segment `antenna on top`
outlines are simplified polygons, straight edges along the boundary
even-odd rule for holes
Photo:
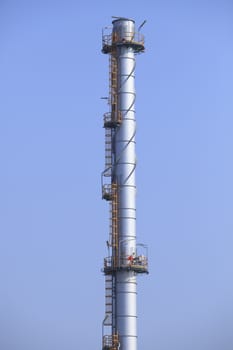
[[[138,32],[139,32],[141,28],[145,25],[146,21],[145,19],[140,26],[139,25]]]

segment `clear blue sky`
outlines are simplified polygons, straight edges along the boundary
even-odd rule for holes
[[[137,93],[137,131],[138,241],[149,244],[150,276],[138,278],[139,350],[233,350],[233,164],[232,160],[233,144],[233,4],[231,0],[174,1],[170,0],[144,1],[48,1],[1,0],[0,5],[0,215],[0,350],[56,350],[101,349],[101,325],[104,315],[104,278],[100,271],[103,259],[107,254],[105,242],[108,237],[108,204],[101,200],[100,174],[104,166],[104,131],[102,127],[102,116],[109,108],[100,97],[108,95],[108,57],[101,53],[101,28],[110,24],[112,15],[134,18],[139,26],[145,18],[147,22],[143,29],[146,39],[146,53],[137,57],[136,85]]]

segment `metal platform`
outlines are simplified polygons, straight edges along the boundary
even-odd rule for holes
[[[117,271],[133,271],[137,273],[149,273],[148,266],[148,258],[145,256],[142,255],[134,257],[133,260],[130,260],[128,256],[122,259],[118,259],[119,261],[116,260],[111,257],[108,257],[104,259],[104,267],[102,271],[103,271],[105,275],[111,274]]]

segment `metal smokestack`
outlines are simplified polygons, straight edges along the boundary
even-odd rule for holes
[[[109,98],[110,112],[104,114],[105,142],[105,168],[102,174],[102,197],[110,203],[110,234],[107,243],[109,256],[104,259],[105,289],[105,317],[103,323],[103,350],[137,350],[137,311],[136,307],[137,285],[137,273],[148,273],[147,248],[142,244],[137,244],[136,237],[136,193],[135,170],[136,166],[135,137],[136,131],[135,108],[135,54],[144,51],[144,39],[141,33],[135,33],[135,24],[132,19],[122,18],[115,18],[113,22],[112,30],[110,34],[103,32],[102,43],[103,43],[102,52],[109,55],[110,60],[109,79]]]

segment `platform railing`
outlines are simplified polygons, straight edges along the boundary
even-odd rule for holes
[[[103,34],[102,38],[103,48],[105,45],[110,46],[113,44],[128,43],[137,43],[143,45],[144,45],[144,36],[142,33],[138,32],[125,32],[119,36],[117,33],[114,33],[114,35],[110,34]]]
[[[142,272],[148,273],[148,260],[147,256],[143,255],[139,255],[137,256],[128,256],[122,257],[117,259],[111,256],[105,258],[104,261],[104,267],[103,271],[106,273],[109,273],[114,270],[122,270],[120,269],[134,270],[139,273]],[[116,259],[117,261],[119,263],[116,263]]]
[[[119,347],[119,338],[118,334],[114,334],[112,335],[104,335],[103,338],[103,349],[105,350],[109,349],[107,350],[117,350]]]

